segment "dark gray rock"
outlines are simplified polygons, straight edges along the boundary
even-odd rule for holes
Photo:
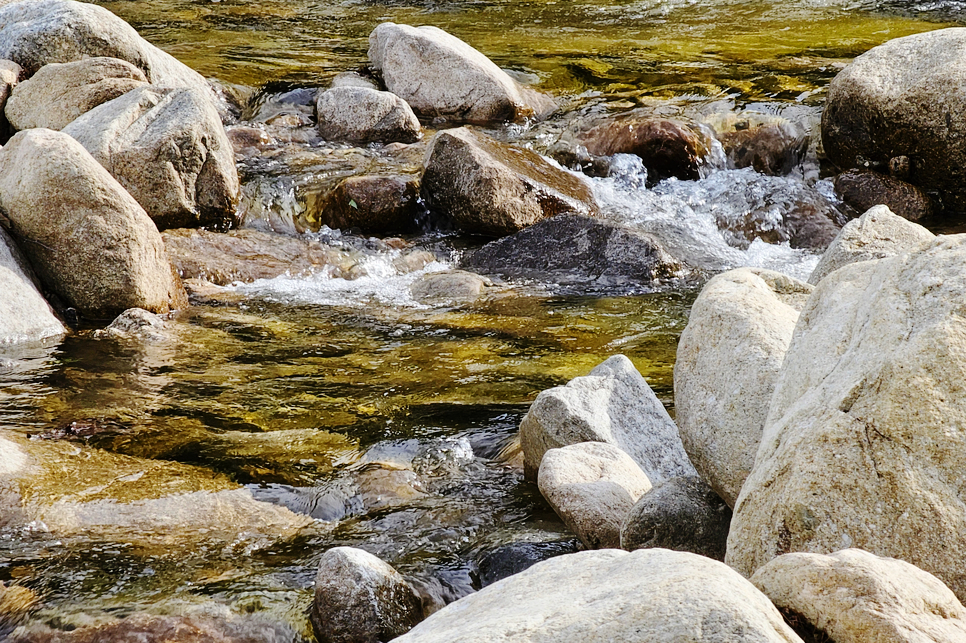
[[[581,546],[578,539],[562,541],[538,542],[516,542],[497,547],[482,554],[478,559],[478,575],[480,587],[485,587],[505,578],[521,572],[537,563],[560,555],[578,552]]]
[[[630,551],[647,548],[661,548],[694,553],[718,560],[724,560],[732,512],[722,499],[699,477],[676,477],[655,486],[639,500],[625,519],[621,532],[621,547]]]
[[[336,547],[325,552],[320,562],[315,584],[315,596],[309,617],[319,643],[374,643],[388,641],[407,632],[422,619],[421,602],[415,590],[397,571],[377,557],[362,550],[349,547]]]
[[[859,212],[864,212],[877,205],[885,205],[895,214],[911,221],[919,221],[932,215],[932,203],[927,194],[917,187],[900,179],[870,170],[860,169],[852,169],[838,175],[834,180],[835,189],[844,202]]]
[[[479,273],[499,275],[508,278],[536,279],[561,284],[594,282],[606,286],[631,285],[649,285],[680,275],[682,266],[662,248],[654,237],[642,232],[590,217],[575,215],[563,215],[544,220],[518,233],[489,243],[468,257],[463,263],[464,267]]]

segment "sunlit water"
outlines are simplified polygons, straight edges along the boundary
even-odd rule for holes
[[[673,413],[672,373],[675,348],[701,280],[611,292],[530,281],[496,283],[475,303],[425,303],[413,298],[408,287],[426,274],[452,269],[481,242],[436,228],[406,240],[413,247],[431,250],[438,259],[415,273],[396,269],[397,251],[370,248],[364,240],[322,229],[312,222],[312,199],[343,177],[364,171],[418,174],[424,150],[351,149],[302,136],[240,161],[246,225],[363,248],[365,256],[355,280],[322,273],[232,285],[216,300],[180,313],[160,340],[133,343],[77,333],[56,347],[7,349],[0,363],[0,426],[36,441],[73,444],[81,456],[100,451],[149,462],[180,463],[196,473],[245,486],[256,499],[281,505],[315,520],[301,535],[272,545],[195,539],[179,547],[153,547],[134,536],[101,540],[53,537],[40,525],[0,530],[0,580],[29,587],[42,599],[29,624],[69,629],[141,612],[236,614],[273,624],[279,640],[312,640],[305,616],[316,563],[323,550],[336,545],[361,546],[399,567],[438,605],[479,588],[481,556],[500,545],[519,541],[575,543],[538,493],[502,455],[536,393],[583,374],[614,353],[627,354]],[[712,157],[700,181],[666,181],[648,189],[637,157],[617,158],[608,177],[590,179],[604,218],[653,233],[709,274],[740,266],[764,267],[805,279],[817,261],[817,253],[768,242],[784,211],[800,203],[838,208],[814,153],[824,88],[837,71],[854,56],[888,39],[957,22],[962,3],[668,1],[664,2],[458,1],[434,2],[125,1],[101,3],[133,24],[145,36],[213,79],[232,85],[247,104],[241,120],[261,126],[279,105],[312,116],[290,88],[325,86],[334,74],[366,64],[367,35],[381,20],[437,25],[468,41],[525,81],[555,95],[564,109],[548,121],[487,130],[494,137],[544,153],[589,118],[654,105],[702,122],[716,114],[748,111],[784,116],[813,135],[807,161],[788,177],[767,177]],[[63,434],[72,425],[94,428],[83,436]],[[750,225],[758,232],[752,240],[735,232]]]

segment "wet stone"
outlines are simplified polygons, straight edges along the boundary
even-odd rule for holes
[[[801,128],[787,121],[751,125],[745,120],[744,127],[737,127],[732,131],[718,133],[718,137],[731,166],[738,168],[750,167],[763,174],[778,176],[787,175],[803,162],[811,139]]]
[[[482,554],[477,561],[479,586],[484,587],[525,570],[537,563],[564,554],[574,553],[582,548],[578,539],[571,540],[540,542],[518,542],[499,546]]]
[[[835,189],[845,203],[859,212],[864,212],[877,205],[886,205],[893,213],[911,221],[919,221],[931,215],[933,210],[932,202],[926,193],[918,187],[894,177],[879,173],[872,170],[852,169],[837,175],[834,180]]]
[[[365,234],[396,233],[414,232],[418,229],[420,219],[425,218],[425,208],[420,199],[418,177],[366,175],[347,178],[337,186],[311,216],[321,224],[334,229],[356,229]]]

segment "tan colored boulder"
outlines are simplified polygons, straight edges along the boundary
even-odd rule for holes
[[[780,610],[802,617],[837,643],[914,643],[966,641],[966,609],[949,589],[938,578],[904,561],[880,557],[858,549],[847,549],[828,555],[797,553],[787,554],[774,559],[757,571],[751,580]]]
[[[826,553],[853,546],[884,556],[900,558],[938,576],[961,598],[966,595],[966,500],[962,474],[966,460],[966,396],[961,383],[966,379],[966,324],[961,310],[966,294],[966,234],[938,237],[918,250],[883,259],[849,264],[821,280],[802,311],[778,378],[755,463],[737,501],[728,542],[727,563],[749,576],[771,559],[789,552]]]
[[[319,643],[376,643],[387,641],[407,632],[422,619],[421,601],[414,588],[391,566],[372,554],[353,547],[336,547],[325,551],[320,561],[315,580],[314,598],[310,612],[310,620]]]
[[[693,304],[687,325],[679,342],[674,369],[674,383],[676,420],[684,447],[696,469],[729,506],[733,507],[745,479],[753,467],[771,396],[800,311],[812,289],[809,285],[782,274],[764,269],[744,268],[723,273],[709,281]]]
[[[868,210],[860,217],[849,222],[829,246],[807,281],[812,284],[817,284],[830,273],[847,264],[893,256],[901,253],[915,251],[936,237],[925,228],[896,215],[886,205],[878,205]]]
[[[7,103],[5,114],[14,129],[46,128],[56,130],[61,130],[81,115],[140,86],[147,84],[147,80],[141,70],[127,62],[112,58],[92,58],[68,63],[54,63],[46,65],[29,79],[17,85]]]
[[[519,84],[482,54],[464,42],[436,27],[428,26],[415,27],[387,22],[376,27],[370,35],[369,58],[372,66],[380,74],[387,89],[407,102],[418,115],[430,119],[441,117],[452,120],[476,123],[516,121],[550,112],[554,107],[551,99]]]
[[[0,152],[0,206],[10,221],[11,229],[46,287],[84,315],[93,318],[111,318],[129,308],[143,308],[152,312],[167,312],[172,301],[184,296],[180,284],[175,283],[160,234],[142,208],[80,144],[65,134],[42,128],[17,133]]]
[[[18,83],[23,75],[23,70],[19,65],[12,61],[0,59],[0,143],[5,142],[8,137],[12,135],[12,131],[4,113],[6,103],[13,89]]]
[[[697,474],[685,452],[676,426],[661,403],[630,360],[625,355],[615,355],[594,368],[589,375],[575,378],[566,385],[546,390],[539,394],[521,423],[520,430],[526,477],[535,481],[543,457],[547,450],[584,442],[604,442],[618,447],[633,459],[654,485],[670,477],[693,476]]]
[[[534,152],[509,146],[466,128],[441,131],[434,137],[422,182],[422,193],[432,211],[448,218],[463,232],[494,237],[511,234],[547,217],[563,214],[597,215],[598,208],[589,184],[579,177],[553,166]]]
[[[568,527],[590,549],[617,548],[621,546],[620,532],[623,521],[639,498],[651,489],[651,483],[647,476],[628,455],[613,445],[597,442],[585,442],[559,448],[547,450],[539,467],[538,486],[543,496]]]
[[[63,131],[79,141],[131,194],[143,206],[159,229],[206,226],[225,228],[235,225],[239,185],[233,150],[213,104],[204,93],[191,89],[174,89],[143,86],[91,110],[65,127]]]
[[[39,290],[32,270],[9,234],[0,226],[0,309],[0,345],[23,342],[32,342],[57,337],[66,333],[64,326],[57,318]]]
[[[207,92],[214,101],[214,94],[204,77],[139,36],[131,26],[103,7],[71,0],[46,0],[42,1],[15,2],[0,7],[0,59],[9,59],[21,65],[30,77],[43,66],[52,63],[66,63],[94,57],[109,57],[124,60],[139,68],[151,84],[167,87],[188,87]]]
[[[867,169],[851,169],[836,176],[833,181],[835,190],[846,204],[862,213],[878,205],[885,205],[894,213],[909,221],[917,221],[927,218],[932,214],[933,206],[930,198],[923,190],[911,184],[894,177]]]
[[[409,105],[396,94],[362,87],[343,87],[331,88],[319,93],[316,103],[316,110],[320,135],[327,140],[357,144],[376,142],[389,143],[393,142],[412,143],[419,139],[422,127]]]
[[[775,606],[749,582],[722,563],[692,554],[661,549],[643,549],[631,553],[609,549],[557,556],[466,596],[428,617],[395,643],[548,643],[575,642],[668,643],[685,641],[696,643],[801,643],[801,639],[785,624]]]

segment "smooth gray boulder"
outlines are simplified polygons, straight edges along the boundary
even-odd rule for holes
[[[7,103],[5,114],[14,129],[21,130],[41,127],[60,131],[74,120],[97,106],[121,96],[131,90],[146,84],[147,80],[141,70],[128,62],[113,58],[98,57],[66,63],[52,63],[44,66],[29,79],[18,84],[14,89]]]
[[[629,359],[623,355],[615,355],[594,368],[589,375],[575,378],[566,385],[545,390],[539,394],[521,423],[520,430],[526,478],[535,481],[541,462],[547,450],[584,442],[603,442],[613,445],[627,453],[642,469],[653,485],[672,477],[697,475],[684,449],[676,426],[659,400]]]
[[[929,192],[938,192],[944,210],[966,211],[966,104],[960,99],[966,90],[966,28],[949,28],[893,39],[859,56],[833,79],[829,86],[821,126],[823,147],[829,160],[841,170],[863,167],[894,175]]]
[[[43,66],[52,63],[65,63],[95,57],[109,57],[124,60],[139,68],[151,84],[166,87],[187,87],[206,92],[213,102],[215,97],[207,81],[202,76],[173,57],[140,37],[132,27],[105,8],[72,0],[17,1],[0,7],[0,59],[9,59],[21,65],[30,77]]]
[[[862,216],[847,223],[833,242],[828,247],[809,278],[809,284],[817,284],[826,276],[840,267],[852,263],[882,258],[916,250],[934,239],[935,235],[925,228],[895,214],[886,205],[878,205],[865,212]]]
[[[66,134],[44,129],[33,129],[18,133],[0,151],[0,208],[8,218],[11,232],[21,245],[45,287],[54,292],[83,315],[98,319],[111,318],[130,307],[162,313],[187,301],[184,291],[174,276],[158,230],[141,207],[101,165],[76,141]]]
[[[330,86],[331,88],[344,87],[361,87],[379,91],[381,88],[377,80],[371,77],[363,75],[354,71],[338,73],[332,80]]]
[[[865,549],[880,556],[900,558],[938,576],[962,599],[966,594],[966,498],[962,475],[966,460],[966,400],[962,385],[966,371],[966,330],[961,309],[966,296],[966,235],[941,236],[916,251],[883,259],[849,264],[821,280],[802,311],[778,378],[755,463],[735,506],[726,561],[748,577],[774,557],[791,552],[826,553],[851,546]]]
[[[836,643],[917,643],[966,641],[966,609],[949,589],[935,576],[901,560],[880,557],[859,549],[845,549],[829,555],[798,553],[787,554],[774,559],[757,571],[751,580],[779,609],[802,617]]]
[[[398,96],[392,93],[361,87],[342,86],[328,89],[319,93],[316,103],[319,133],[326,140],[359,144],[375,142],[388,143],[392,142],[413,143],[419,139],[421,131],[420,123],[408,104]]]
[[[0,227],[0,299],[0,345],[24,342],[33,342],[64,335],[67,331],[54,314],[38,288],[32,271],[19,249],[4,228]]]
[[[533,279],[562,285],[577,284],[583,287],[594,285],[605,287],[625,286],[634,287],[658,285],[667,280],[682,276],[687,272],[680,262],[669,254],[655,237],[638,229],[587,216],[563,214],[544,219],[514,234],[490,242],[464,259],[463,266],[481,273],[497,275],[512,279]],[[568,247],[568,252],[560,252],[560,247]]]
[[[511,234],[548,217],[564,214],[596,215],[598,210],[590,185],[582,178],[554,166],[532,151],[509,146],[466,128],[458,128],[440,132],[433,138],[422,181],[422,193],[431,211],[448,219],[464,233],[495,237]]]
[[[631,553],[610,549],[575,553],[551,558],[446,606],[395,641],[401,643],[559,643],[563,641],[589,643],[674,643],[685,641],[696,643],[755,643],[802,642],[784,622],[777,609],[754,586],[724,564],[693,554],[658,549],[640,550]]]
[[[469,302],[478,299],[492,282],[476,274],[460,270],[451,270],[424,274],[411,284],[410,293],[416,301],[426,304]]]
[[[235,224],[239,185],[233,150],[213,103],[201,92],[195,89],[143,86],[91,110],[65,127],[63,131],[77,140],[118,180],[148,213],[159,229],[206,226],[226,229]]]
[[[390,640],[408,631],[422,619],[421,601],[414,588],[392,567],[377,557],[360,549],[349,547],[335,547],[325,552],[321,558],[315,580],[314,600],[310,612],[310,620],[319,643],[377,643]]]
[[[732,513],[730,509],[708,484],[696,477],[667,479],[643,495],[626,515],[620,529],[619,547],[630,551],[645,548],[662,548],[693,553],[723,561],[725,556],[727,539]]]
[[[554,108],[551,98],[519,84],[481,53],[461,40],[436,27],[428,26],[415,27],[387,22],[377,26],[369,36],[369,57],[372,67],[380,74],[387,89],[407,102],[420,116],[430,119],[439,117],[474,123],[517,121],[549,112]]]
[[[625,453],[613,445],[597,442],[585,442],[548,450],[544,455],[538,472],[538,486],[543,496],[568,527],[589,549],[620,548],[620,529],[624,518],[641,496],[651,490],[651,482],[637,464]]]
[[[676,420],[685,449],[696,469],[729,506],[733,507],[745,479],[752,469],[775,383],[801,309],[812,290],[811,286],[786,275],[765,269],[743,268],[719,274],[707,283],[693,305],[687,325],[680,338],[674,368],[675,412]]]

